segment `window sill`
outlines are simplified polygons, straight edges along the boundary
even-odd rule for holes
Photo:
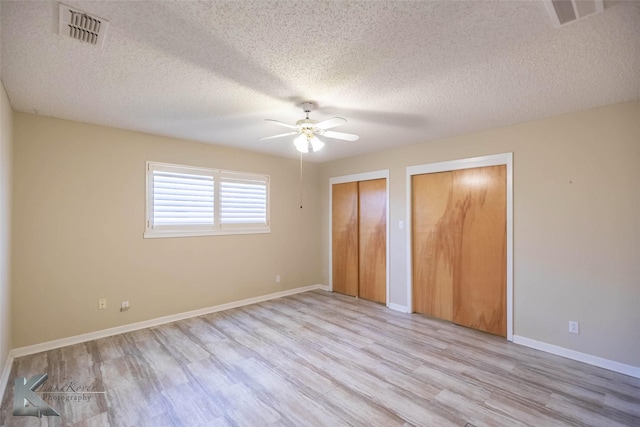
[[[154,231],[146,231],[143,236],[145,239],[150,238],[165,238],[188,237],[214,236],[219,235],[235,235],[258,234],[272,233],[270,227],[266,228],[244,229],[230,229],[210,231],[186,231],[182,232],[178,231],[168,231],[164,232]]]

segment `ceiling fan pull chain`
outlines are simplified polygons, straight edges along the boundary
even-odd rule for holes
[[[303,190],[302,185],[303,187],[303,161],[302,152],[300,152],[300,174],[299,187],[299,191],[300,209],[304,208],[303,207],[302,200]]]

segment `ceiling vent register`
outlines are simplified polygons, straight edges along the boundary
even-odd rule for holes
[[[59,4],[59,34],[65,36],[84,42],[102,47],[104,39],[109,22],[101,18],[96,17],[62,4]]]
[[[588,16],[598,13],[603,12],[604,8],[604,4],[603,0],[544,0],[545,5],[555,26],[560,27]]]

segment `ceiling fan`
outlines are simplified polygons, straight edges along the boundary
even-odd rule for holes
[[[310,147],[315,152],[321,149],[325,145],[317,136],[350,141],[355,141],[359,139],[358,135],[347,133],[332,131],[330,129],[346,123],[346,119],[338,117],[334,117],[320,122],[309,118],[309,114],[313,109],[315,105],[311,102],[305,102],[300,105],[307,117],[297,121],[295,125],[291,125],[277,120],[269,119],[264,120],[295,130],[286,133],[260,138],[260,140],[263,140],[288,136],[297,135],[294,141],[295,148],[302,153],[308,153]]]

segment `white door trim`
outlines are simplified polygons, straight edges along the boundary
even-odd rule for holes
[[[381,170],[349,175],[334,177],[329,178],[329,267],[329,290],[333,291],[332,262],[332,189],[334,184],[363,181],[384,178],[386,179],[386,231],[386,298],[385,305],[389,307],[389,249],[390,245],[389,226],[389,190],[390,186],[389,177],[389,169]]]
[[[407,271],[407,293],[408,311],[413,312],[412,297],[412,220],[411,216],[412,208],[411,200],[412,192],[411,184],[413,175],[457,170],[488,166],[506,165],[506,212],[507,276],[506,293],[507,301],[507,341],[513,341],[513,152],[492,155],[412,166],[406,168],[406,211]]]

